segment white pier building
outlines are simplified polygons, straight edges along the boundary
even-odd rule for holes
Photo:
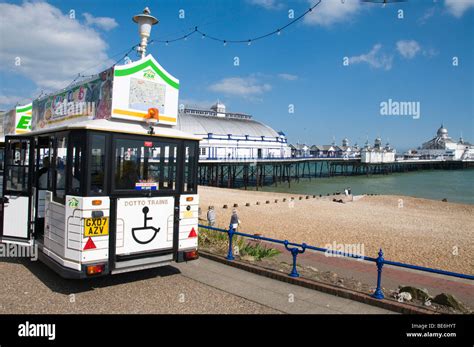
[[[417,153],[421,159],[434,159],[457,160],[474,160],[474,145],[466,141],[461,137],[458,142],[454,140],[449,136],[448,131],[442,124],[441,126],[437,131],[436,136],[430,140],[422,144],[422,145],[417,151]]]
[[[368,141],[366,143],[364,147],[361,151],[361,163],[383,163],[394,162],[395,158],[396,150],[392,148],[388,142],[383,148],[382,144],[382,140],[379,136],[375,140],[373,148],[371,147]]]
[[[200,142],[200,148],[199,152],[201,160],[224,159],[232,159],[247,160],[269,158],[285,158],[291,156],[291,151],[284,133],[276,131],[267,125],[252,119],[251,115],[241,113],[227,112],[225,104],[218,102],[208,109],[193,107],[180,107],[176,129],[204,137]]]

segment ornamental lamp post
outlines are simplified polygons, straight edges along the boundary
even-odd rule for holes
[[[133,16],[133,21],[138,24],[139,32],[141,39],[140,46],[139,44],[138,50],[141,54],[141,58],[143,59],[146,53],[146,49],[152,26],[158,23],[158,19],[152,16],[150,10],[147,6],[142,12],[144,13]]]

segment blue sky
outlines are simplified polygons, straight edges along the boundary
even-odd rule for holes
[[[149,46],[149,50],[166,69],[180,80],[180,99],[185,104],[209,105],[219,99],[232,111],[250,113],[258,120],[286,133],[290,141],[323,144],[346,137],[361,144],[378,136],[400,149],[416,146],[434,135],[442,121],[453,138],[474,141],[474,32],[474,0],[413,1],[385,6],[361,3],[356,0],[324,0],[309,16],[275,36],[250,44],[221,44],[194,34],[187,40],[170,44],[156,43]],[[296,17],[316,1],[245,0],[239,1],[133,1],[82,1],[18,2],[0,2],[0,108],[6,109],[39,95],[42,90],[51,91],[66,85],[76,77],[77,73],[90,74],[115,62],[129,47],[138,42],[137,28],[130,18],[148,5],[161,22],[152,30],[152,39],[165,40],[180,36],[196,26],[206,33],[226,39],[245,39],[271,31],[289,22],[289,11],[293,10]],[[380,103],[388,100],[420,102],[420,119],[408,115],[380,115]],[[453,67],[453,57],[457,57],[459,64]],[[290,104],[294,106],[294,113],[289,113]],[[184,10],[184,18],[179,18],[180,10]],[[403,10],[403,19],[399,19],[399,10]],[[343,66],[345,56],[350,65]],[[233,65],[237,56],[240,65]],[[20,65],[14,64],[19,56]]]

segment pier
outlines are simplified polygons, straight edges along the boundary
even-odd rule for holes
[[[200,185],[233,188],[239,188],[256,187],[257,190],[265,185],[272,185],[287,184],[289,188],[294,183],[304,178],[313,179],[324,177],[345,176],[390,174],[397,172],[408,172],[422,170],[456,170],[474,167],[474,161],[448,160],[406,160],[381,163],[363,163],[359,158],[323,158],[306,157],[302,158],[229,159],[200,159],[198,167],[198,181]]]

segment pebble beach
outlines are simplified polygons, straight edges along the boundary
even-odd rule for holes
[[[342,195],[317,197],[296,194],[250,191],[200,186],[201,223],[205,223],[207,208],[211,205],[215,207],[216,215],[216,226],[224,228],[228,227],[232,211],[235,203],[241,223],[240,231],[300,243],[304,242],[314,246],[324,247],[330,244],[362,244],[365,256],[376,257],[379,249],[383,248],[385,259],[474,275],[474,205],[447,202],[403,196],[387,195],[346,197]],[[333,198],[342,199],[345,203],[333,202]]]

